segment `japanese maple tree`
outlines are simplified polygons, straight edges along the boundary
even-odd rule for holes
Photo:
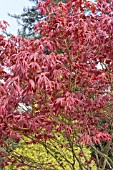
[[[24,39],[18,36],[16,37],[12,35],[9,39],[5,38],[1,33],[0,38],[0,115],[0,140],[1,146],[7,149],[9,139],[18,143],[23,136],[29,137],[31,140],[26,144],[36,143],[40,143],[51,153],[48,142],[54,141],[58,143],[60,148],[64,147],[69,149],[72,154],[72,160],[68,161],[64,154],[58,153],[69,163],[70,169],[75,170],[76,168],[75,160],[77,160],[79,165],[80,170],[86,169],[88,170],[92,169],[90,164],[92,160],[94,160],[98,169],[105,170],[106,168],[113,169],[113,162],[108,153],[113,149],[112,143],[113,131],[113,11],[113,1],[103,0],[98,0],[98,2],[92,2],[85,0],[71,0],[66,3],[60,2],[56,4],[51,0],[46,1],[41,1],[38,5],[41,15],[47,15],[46,20],[38,22],[35,26],[34,31],[38,31],[41,36],[41,39]],[[83,150],[84,145],[85,146],[89,147],[94,155],[88,160]],[[21,103],[26,106],[30,106],[29,108],[20,112],[18,108]],[[64,145],[62,147],[59,139],[58,141],[58,133],[65,139]],[[75,146],[80,148],[79,157],[76,153]],[[5,29],[6,22],[0,24],[1,29]],[[1,153],[2,157],[7,157],[8,155],[2,151]],[[82,156],[85,160],[84,166],[81,161]],[[12,160],[8,158],[9,159],[5,159],[4,164]],[[63,162],[58,162],[64,170]],[[90,13],[85,12],[86,8]]]

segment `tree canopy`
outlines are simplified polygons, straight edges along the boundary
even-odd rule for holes
[[[10,145],[9,141],[13,141],[17,144],[26,137],[30,139],[30,141],[26,142],[29,146],[32,144],[40,144],[45,147],[46,151],[54,157],[53,151],[59,146],[58,154],[64,159],[66,160],[71,170],[75,170],[77,161],[80,170],[93,170],[91,164],[94,160],[98,170],[113,169],[113,161],[109,154],[113,147],[113,67],[113,1],[99,0],[95,3],[85,0],[84,1],[78,0],[71,0],[65,3],[61,2],[55,3],[51,0],[41,1],[38,4],[38,10],[40,11],[40,15],[47,15],[46,20],[37,21],[33,30],[41,35],[39,39],[34,39],[24,38],[20,36],[12,36],[7,38],[1,34],[0,37],[0,119],[0,142],[2,149],[1,156],[6,159],[2,162],[2,166],[7,165],[9,161],[18,168],[18,166],[26,166],[27,157],[22,158],[19,154],[16,159],[20,161],[15,162],[15,157],[9,157],[10,151]],[[91,157],[88,159],[83,149],[85,147],[91,150]],[[67,158],[62,148],[65,148],[71,152],[71,160]],[[0,28],[5,30],[8,23],[4,21],[0,23]],[[64,170],[63,161],[58,159],[60,157],[55,157],[55,159]],[[19,107],[20,103],[26,106],[27,109],[20,112]],[[87,8],[92,11],[89,16],[83,11]],[[62,136],[63,144],[58,138],[58,133]],[[40,162],[37,162],[36,168],[40,167]],[[51,161],[48,167],[52,170]],[[79,149],[79,155],[76,151],[77,146]],[[86,161],[83,165],[82,158]],[[32,165],[27,164],[28,168]],[[43,169],[48,170],[44,166]],[[45,49],[48,51],[45,54]],[[97,68],[99,64],[101,67]],[[50,146],[52,143],[52,149]]]

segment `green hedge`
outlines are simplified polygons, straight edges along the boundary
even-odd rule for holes
[[[19,170],[26,169],[24,170],[32,169],[30,170],[37,169],[44,170],[42,169],[51,170],[49,169],[58,170],[63,170],[61,169],[70,170],[73,168],[69,164],[73,162],[73,155],[70,148],[68,146],[65,139],[60,135],[57,135],[57,140],[55,140],[53,139],[47,142],[46,141],[47,148],[44,143],[39,142],[38,144],[25,144],[31,140],[27,138],[24,138],[24,140],[21,140],[17,148],[11,153],[10,158],[11,158],[13,163],[9,163],[8,166],[5,167],[5,170]],[[85,159],[81,156],[80,155],[80,148],[76,146],[74,146],[74,150],[76,154],[80,159],[84,165],[85,167],[86,165],[87,168]],[[89,149],[85,147],[83,147],[83,151],[85,154],[88,160],[90,160],[91,156],[91,153]],[[75,160],[75,164],[74,166],[76,170],[79,170],[79,164],[77,160]],[[92,161],[90,167],[91,165],[92,170],[96,170],[96,167],[94,161]],[[26,166],[23,165],[27,164],[26,165]],[[14,163],[15,165],[12,164]],[[15,161],[16,159],[16,163]]]

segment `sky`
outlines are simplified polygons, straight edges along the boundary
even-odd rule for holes
[[[14,35],[17,35],[17,30],[19,27],[17,23],[16,19],[12,18],[13,17],[8,16],[8,13],[13,14],[17,14],[17,15],[22,13],[24,7],[28,7],[28,6],[30,7],[33,3],[28,0],[0,0],[0,20],[4,20],[8,22],[10,26],[10,28],[9,26],[7,30],[8,32],[9,33],[10,33]]]

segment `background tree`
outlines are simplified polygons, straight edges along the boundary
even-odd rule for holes
[[[33,31],[34,26],[37,22],[43,18],[42,14],[41,16],[38,10],[37,9],[38,0],[28,0],[30,1],[35,4],[33,5],[32,6],[27,8],[25,7],[24,6],[23,13],[21,14],[13,14],[15,15],[9,14],[9,15],[17,20],[18,24],[22,27],[19,29],[18,30],[18,34],[22,36],[23,37],[28,37],[26,38],[30,37],[29,38],[37,37],[37,33]]]

